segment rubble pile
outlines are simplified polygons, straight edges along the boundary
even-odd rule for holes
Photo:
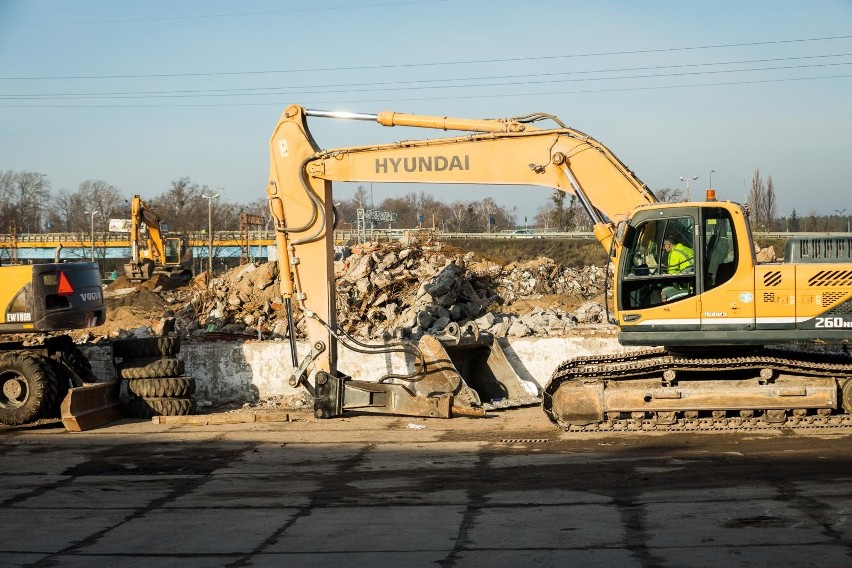
[[[223,334],[245,334],[258,335],[258,330],[282,337],[286,334],[286,323],[278,283],[278,262],[252,263],[234,269],[219,277],[213,278],[203,287],[196,291],[192,299],[175,313],[178,326],[191,336],[204,337],[207,333],[216,332]]]
[[[474,320],[480,329],[497,335],[514,337],[560,335],[578,323],[605,323],[603,306],[590,300],[603,294],[606,274],[604,269],[592,266],[580,269],[560,266],[548,258],[502,266],[495,262],[476,258],[474,253],[453,254],[439,246],[422,247],[393,243],[380,248],[372,244],[357,250],[338,266],[338,318],[348,333],[363,337],[416,337],[424,333],[437,333],[452,322],[463,324]],[[569,312],[556,306],[527,308],[518,301],[540,299],[553,295],[566,297],[581,305],[575,312]],[[517,308],[528,312],[520,315]]]
[[[474,320],[481,331],[488,331],[500,337],[514,337],[564,335],[578,324],[606,324],[604,309],[597,301],[605,293],[606,269],[593,266],[578,268],[561,266],[547,258],[504,265],[431,242],[420,243],[404,240],[388,243],[367,243],[345,250],[335,262],[338,321],[345,332],[365,340],[387,337],[416,338],[423,334],[439,332],[452,322],[463,325]],[[207,282],[203,275],[186,288],[171,289],[165,282],[150,282],[135,289],[121,288],[106,292],[111,314],[119,315],[132,306],[151,305],[152,320],[163,315],[173,316],[180,334],[200,339],[239,337],[285,338],[289,331],[278,283],[278,265],[274,262],[245,264]],[[304,337],[304,321],[294,301],[296,334]],[[145,335],[144,329],[128,329],[117,336]],[[145,319],[135,318],[134,327]]]

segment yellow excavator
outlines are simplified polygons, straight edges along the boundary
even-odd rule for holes
[[[0,423],[15,426],[59,415],[68,431],[80,431],[115,420],[124,415],[119,398],[120,381],[100,382],[94,374],[90,363],[68,335],[53,335],[38,343],[24,341],[19,337],[103,325],[106,315],[98,265],[92,262],[62,263],[53,263],[0,266],[0,336],[7,336],[0,343]]]
[[[483,382],[510,397],[512,379],[494,338],[483,338],[474,325],[456,326],[441,337],[424,336],[417,345],[386,345],[411,354],[411,373],[357,382],[337,369],[336,348],[339,340],[356,349],[335,323],[332,181],[543,186],[575,195],[594,223],[594,235],[609,254],[614,268],[611,309],[623,345],[640,347],[623,353],[573,359],[560,364],[542,392],[542,407],[549,418],[566,430],[656,430],[852,426],[852,360],[846,354],[797,349],[794,344],[846,344],[852,332],[852,237],[790,238],[783,262],[758,265],[746,207],[717,199],[713,190],[700,202],[662,203],[605,145],[544,112],[506,119],[469,119],[395,113],[363,114],[309,110],[295,104],[284,111],[271,137],[268,197],[275,224],[281,288],[290,321],[299,313],[305,320],[312,351],[299,362],[292,344],[294,373],[289,383],[314,389],[316,416],[336,416],[349,409],[432,416],[481,415]],[[308,129],[308,118],[365,120],[389,127],[401,126],[459,132],[454,136],[321,150]]]
[[[130,235],[131,255],[130,262],[124,265],[125,275],[131,282],[138,283],[149,279],[158,274],[187,281],[192,277],[193,254],[188,239],[185,235],[167,233],[162,228],[160,216],[149,207],[138,195],[134,195],[131,201]],[[147,235],[144,241],[145,246],[142,248],[143,239],[142,232],[143,227],[147,228]]]

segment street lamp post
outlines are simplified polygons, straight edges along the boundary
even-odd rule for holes
[[[842,219],[847,220],[847,232],[851,232],[850,229],[850,224],[848,219],[845,215],[846,208],[838,210],[839,209],[835,209],[835,211]]]
[[[91,259],[94,263],[95,259],[95,250],[94,227],[94,219],[95,215],[99,214],[99,211],[94,210],[96,211],[92,211],[86,212],[91,214]]]
[[[219,193],[208,195],[202,194],[202,198],[208,199],[208,264],[207,271],[209,275],[212,275],[212,254],[213,242],[212,219],[212,200],[219,198]]]
[[[690,180],[694,181],[698,180],[698,176],[686,177],[681,176],[678,178],[682,181],[686,182],[686,201],[691,201],[690,188]]]

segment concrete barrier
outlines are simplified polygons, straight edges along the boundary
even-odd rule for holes
[[[290,387],[287,380],[293,373],[289,344],[285,341],[262,341],[182,343],[179,357],[185,362],[186,374],[195,378],[197,386],[195,397],[201,406],[254,402],[274,397],[282,397],[286,407],[288,397],[295,401],[303,399],[304,389]],[[546,385],[556,367],[566,359],[576,356],[625,351],[614,336],[594,337],[576,336],[559,338],[501,340],[508,359],[522,379],[534,381],[540,388]],[[341,347],[338,353],[338,369],[358,380],[376,380],[389,373],[407,373],[412,369],[412,358],[399,353],[371,355],[357,353]],[[97,376],[104,381],[115,377],[111,346],[87,345],[85,349]],[[297,346],[300,360],[309,354],[309,346],[300,342]]]

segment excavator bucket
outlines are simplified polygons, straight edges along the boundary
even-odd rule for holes
[[[346,411],[367,411],[389,414],[443,418],[458,416],[480,417],[485,415],[486,410],[536,404],[540,403],[537,384],[522,379],[513,368],[499,342],[489,334],[480,334],[474,324],[468,324],[463,331],[457,324],[450,324],[440,336],[426,335],[419,340],[417,348],[424,364],[423,371],[407,381],[385,382],[371,382],[352,379],[346,375],[317,372],[314,393],[314,411],[317,418],[329,418],[342,415]]]
[[[421,337],[418,346],[426,361],[426,377],[417,384],[416,389],[421,394],[426,385],[443,386],[446,392],[453,392],[453,414],[463,414],[470,409],[490,410],[539,404],[541,400],[538,387],[534,382],[522,379],[509,360],[499,340],[490,334],[480,334],[475,325],[470,323],[462,329],[456,324],[450,324],[441,335]]]
[[[91,429],[120,419],[124,417],[124,410],[119,398],[121,381],[116,380],[108,382],[87,383],[82,386],[70,388],[60,406],[62,423],[68,431],[77,432]]]

